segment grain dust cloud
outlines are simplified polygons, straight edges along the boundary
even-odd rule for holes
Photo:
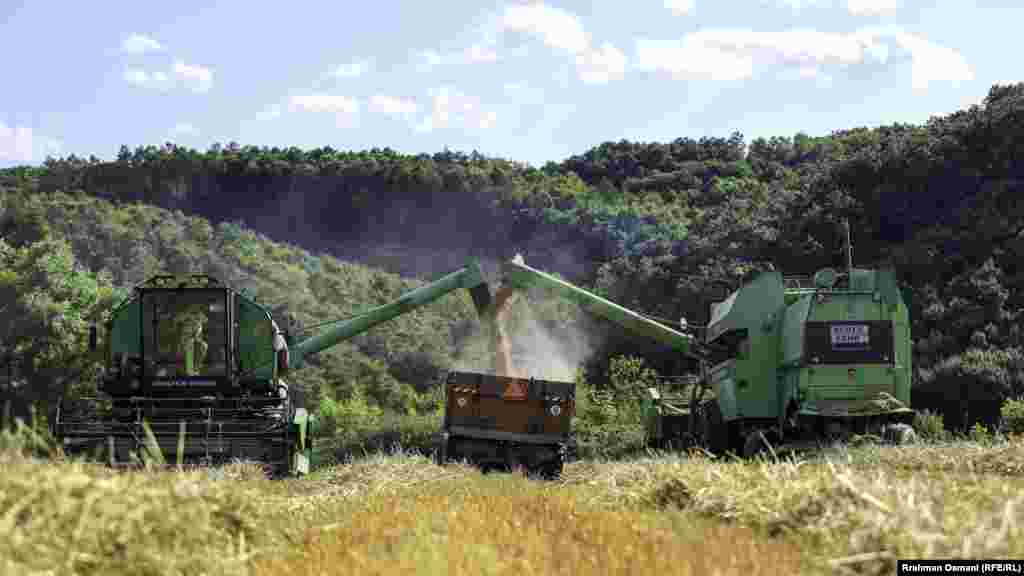
[[[541,292],[519,292],[502,286],[496,293],[497,314],[494,327],[479,326],[458,351],[454,365],[455,370],[501,375],[503,370],[508,376],[570,382],[574,381],[577,369],[582,367],[596,349],[595,337],[583,328],[579,317],[558,325],[557,330],[550,330],[541,319],[553,320],[558,307],[554,296],[545,295]]]

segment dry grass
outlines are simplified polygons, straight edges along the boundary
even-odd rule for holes
[[[484,476],[460,469],[445,478],[419,482],[396,493],[365,494],[342,506],[334,522],[307,531],[302,549],[287,557],[257,562],[258,574],[482,574],[631,574],[661,572],[676,574],[712,574],[716,573],[777,574],[780,568],[792,574],[800,568],[801,551],[791,544],[771,540],[750,529],[650,510],[612,509],[588,504],[586,488],[543,484],[512,475]]]
[[[622,462],[581,462],[568,465],[562,482],[544,484],[513,475],[484,475],[464,466],[437,467],[425,458],[405,455],[381,456],[327,469],[301,480],[267,481],[252,466],[237,466],[212,474],[208,471],[115,473],[93,465],[37,462],[11,453],[0,454],[0,572],[14,574],[491,574],[671,574],[893,573],[895,557],[1024,557],[1024,443],[1018,438],[1010,443],[985,447],[966,443],[898,448],[867,447],[835,451],[807,461],[739,463],[673,456]]]

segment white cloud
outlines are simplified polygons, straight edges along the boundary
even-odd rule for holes
[[[829,0],[761,0],[762,4],[774,4],[780,7],[787,7],[795,13],[799,13],[805,8],[810,7],[823,6],[831,3]]]
[[[416,53],[417,69],[421,72],[428,72],[441,65],[476,64],[497,62],[499,58],[497,51],[491,46],[483,43],[474,43],[461,51],[442,54],[435,50],[426,50]]]
[[[814,78],[818,76],[818,69],[813,66],[802,66],[798,71],[799,77],[806,79]]]
[[[900,0],[847,0],[846,4],[848,12],[852,15],[857,16],[875,16],[890,13],[898,9],[901,4]]]
[[[579,20],[575,15],[560,9],[544,5],[542,2],[532,4],[519,4],[507,6],[501,21],[502,30],[527,33],[541,39],[544,43],[553,48],[566,50],[575,54],[586,50],[590,42]]]
[[[865,47],[865,51],[877,61],[883,64],[887,62],[889,53],[888,45],[880,43],[873,43]]]
[[[190,123],[182,123],[178,122],[172,129],[172,134],[182,135],[186,134],[189,135],[193,135],[198,134],[198,130]]]
[[[189,87],[195,92],[205,92],[209,90],[212,84],[212,71],[206,67],[185,64],[177,60],[172,69],[173,78],[166,73],[161,71],[149,72],[140,68],[126,68],[122,76],[128,83],[139,87],[164,91],[171,89],[176,82]]]
[[[966,110],[975,105],[979,106],[983,105],[984,101],[985,95],[970,94],[960,98],[957,110]],[[947,112],[941,115],[950,114]]]
[[[795,81],[811,81],[818,89],[827,89],[832,87],[833,83],[833,76],[824,72],[819,67],[812,65],[805,65],[795,69],[791,68],[783,70],[779,75],[780,79]]]
[[[795,29],[779,32],[762,32],[737,28],[729,29],[723,28],[702,30],[690,35],[698,44],[715,49],[746,55],[755,60],[773,63],[796,64],[820,64],[824,63],[853,64],[863,61],[865,48],[868,42],[854,34],[842,34],[822,32],[811,29]]]
[[[961,54],[954,50],[905,32],[900,27],[867,27],[848,34],[823,32],[810,29],[794,29],[778,32],[763,32],[737,28],[703,29],[675,41],[640,39],[636,40],[636,64],[639,69],[666,73],[677,79],[743,80],[752,77],[757,66],[780,66],[796,68],[800,77],[821,79],[826,77],[818,73],[823,66],[851,66],[871,61],[887,63],[891,49],[883,40],[894,41],[898,47],[910,52],[912,62],[912,85],[915,91],[924,91],[932,81],[949,81],[955,83],[972,79],[974,73]]]
[[[418,108],[416,102],[412,99],[406,99],[402,98],[378,94],[372,96],[368,104],[368,108],[370,112],[382,114],[394,117],[405,118],[411,118],[416,112]]]
[[[331,113],[335,114],[337,128],[345,128],[352,127],[359,112],[359,100],[346,96],[318,93],[308,95],[292,96],[289,103],[289,110],[293,112],[299,111],[321,113]]]
[[[493,48],[485,46],[481,44],[474,44],[464,50],[462,56],[463,61],[470,64],[475,63],[492,63],[498,60],[497,52]]]
[[[625,54],[609,43],[604,43],[598,48],[592,48],[590,37],[577,16],[567,11],[538,2],[530,4],[520,4],[508,5],[497,22],[498,32],[519,32],[535,37],[550,48],[567,52],[574,57],[578,76],[585,84],[603,84],[623,78],[627,62]]]
[[[134,33],[122,40],[121,50],[123,53],[136,54],[140,54],[148,52],[161,52],[165,50],[165,47],[155,40],[147,36]]]
[[[503,86],[503,91],[506,96],[521,94],[528,90],[528,85],[524,82],[506,82]]]
[[[431,114],[426,117],[414,127],[417,132],[429,132],[435,129],[444,129],[456,122],[459,127],[485,129],[495,126],[497,119],[497,112],[484,110],[479,99],[468,95],[452,87],[445,86],[430,92],[433,100]]]
[[[125,69],[123,76],[125,80],[131,84],[141,86],[145,86],[148,82],[149,76],[144,70],[128,68],[130,69]]]
[[[599,49],[587,51],[576,56],[577,71],[580,78],[586,84],[605,84],[614,80],[621,80],[624,76],[626,65],[626,58],[623,52],[619,50],[609,43],[604,43]]]
[[[345,96],[321,94],[313,94],[302,96],[293,96],[290,100],[290,107],[292,111],[298,110],[312,112],[331,112],[354,113],[358,111],[358,101],[353,98]]]
[[[478,126],[482,129],[487,129],[492,127],[496,124],[497,120],[497,116],[496,112],[492,111],[487,111],[482,114],[478,120]]]
[[[124,72],[123,77],[128,83],[139,87],[164,91],[171,87],[170,78],[164,73],[159,71],[151,73],[141,69],[135,68],[127,68]]]
[[[702,38],[692,34],[687,36],[681,41],[673,41],[636,39],[636,67],[641,70],[667,73],[674,79],[682,80],[703,79],[726,81],[742,80],[753,76],[753,59],[750,55],[734,53],[717,47],[708,43]]]
[[[368,72],[372,66],[372,62],[368,60],[360,60],[338,66],[330,74],[330,75],[337,78],[356,78]]]
[[[695,0],[665,0],[665,7],[671,11],[674,14],[678,16],[686,15],[693,11],[695,7]]]
[[[10,127],[0,121],[0,159],[19,162],[28,162],[32,161],[33,133],[31,127],[19,126]]]
[[[197,65],[188,65],[179,60],[174,63],[173,73],[182,81],[191,85],[194,92],[206,92],[211,88],[213,72],[208,68]]]
[[[441,54],[433,50],[426,50],[418,53],[417,56],[417,68],[422,72],[426,72],[441,64],[443,60]]]
[[[43,147],[45,155],[60,156],[63,148],[63,143],[59,140],[51,138],[48,138],[45,142]]]
[[[912,88],[918,93],[926,91],[930,83],[938,81],[948,81],[958,86],[961,82],[973,80],[974,76],[973,70],[962,55],[955,50],[936,44],[921,37],[907,33],[896,34],[896,43],[902,48],[910,52],[912,61],[911,82]]]

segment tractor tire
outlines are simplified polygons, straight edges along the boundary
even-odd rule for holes
[[[724,421],[719,407],[714,400],[705,404],[704,415],[702,419],[703,431],[703,440],[709,452],[717,456],[723,455],[730,449],[731,437],[729,426]]]
[[[917,442],[917,435],[913,428],[909,425],[901,423],[888,425],[885,429],[885,438],[896,445],[907,445]]]
[[[752,459],[762,454],[770,453],[772,445],[776,435],[772,431],[761,429],[755,429],[747,433],[742,450],[742,456],[746,459]]]

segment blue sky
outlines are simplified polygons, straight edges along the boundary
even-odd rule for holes
[[[436,152],[446,147],[543,165],[609,140],[666,141],[679,137],[726,136],[737,129],[750,139],[801,132],[820,136],[838,129],[903,122],[915,124],[981,101],[992,84],[1024,81],[1024,66],[1013,56],[1024,5],[1017,0],[679,0],[503,2],[205,2],[92,2],[6,1],[0,7],[0,53],[4,54],[4,89],[0,91],[0,166],[41,162],[48,154],[114,157],[121,143],[132,147],[169,141],[205,150],[213,142],[311,148],[364,149],[387,146],[405,153]]]

